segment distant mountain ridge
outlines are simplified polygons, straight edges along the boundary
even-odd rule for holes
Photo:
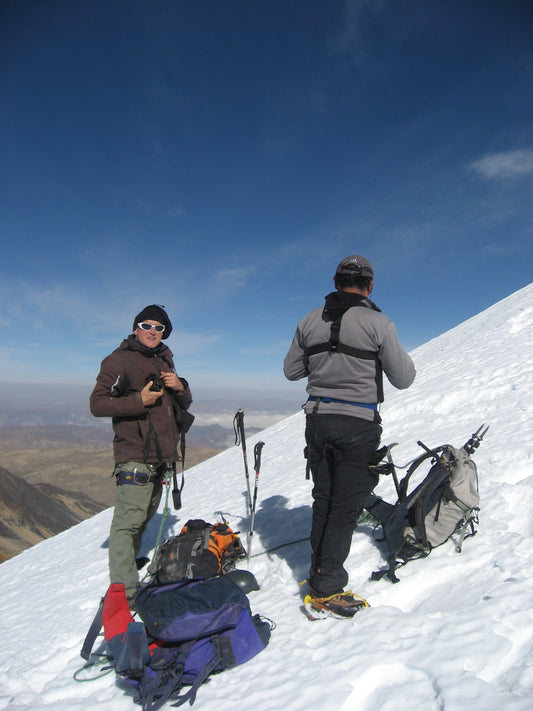
[[[90,415],[87,406],[87,395],[84,389],[70,389],[70,402],[61,402],[51,388],[47,403],[32,402],[31,394],[18,399],[16,393],[3,392],[0,408],[0,563],[12,557],[31,546],[68,528],[114,504],[116,485],[112,475],[114,466],[112,447],[113,433],[110,419],[96,419]],[[228,428],[217,424],[201,425],[196,421],[187,434],[185,464],[186,470],[236,444],[232,425],[232,416],[228,414]],[[246,425],[246,434],[251,437],[259,428]]]
[[[40,447],[47,447],[54,446],[54,443],[61,443],[61,447],[72,447],[88,449],[101,449],[111,446],[112,434],[108,431],[85,425],[61,424],[37,425],[25,425],[13,425],[0,427],[0,447],[19,448],[25,450]]]
[[[96,502],[82,492],[70,492],[49,484],[30,484],[24,479],[11,473],[6,469],[0,466],[0,563],[45,539],[55,535],[92,516],[106,508],[104,504]]]
[[[10,447],[19,446],[24,449],[37,446],[48,446],[50,442],[59,441],[68,446],[82,447],[86,449],[98,449],[110,446],[113,438],[113,434],[110,421],[107,427],[97,426],[93,424],[78,424],[69,422],[67,413],[56,415],[53,422],[46,424],[42,424],[39,417],[32,419],[30,412],[11,416],[3,403],[0,409],[4,412],[0,418],[0,448],[5,445]],[[193,447],[222,450],[234,444],[234,433],[233,428],[226,428],[218,424],[202,425],[195,423],[187,435],[187,445]],[[260,428],[247,426],[245,431],[250,435],[258,432]]]
[[[114,505],[116,485],[112,475],[114,465],[112,447],[113,431],[85,425],[51,424],[42,426],[0,427],[0,563],[39,542],[71,527],[105,509]],[[187,441],[185,465],[187,469],[213,456],[228,446],[228,431],[215,425],[209,426],[205,441],[221,443],[219,447],[203,447]],[[205,432],[196,439],[203,442]]]

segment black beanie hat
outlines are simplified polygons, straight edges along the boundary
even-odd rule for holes
[[[137,324],[146,320],[153,320],[158,322],[165,326],[164,334],[162,338],[165,339],[169,336],[172,330],[172,325],[165,311],[161,306],[154,304],[147,306],[135,317],[133,324],[133,331],[137,328]]]

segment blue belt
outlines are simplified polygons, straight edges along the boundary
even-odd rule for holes
[[[308,399],[310,401],[315,401],[319,400],[325,403],[335,403],[346,404],[365,408],[377,411],[377,404],[373,403],[364,403],[348,401],[333,398],[325,397],[309,396]]]

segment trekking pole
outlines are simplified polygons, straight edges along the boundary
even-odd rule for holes
[[[254,461],[255,479],[253,501],[251,511],[251,515],[250,530],[248,538],[247,553],[247,562],[249,562],[253,539],[254,526],[255,512],[257,499],[258,483],[261,461],[261,452],[265,443],[261,441],[254,446]]]
[[[247,500],[249,513],[251,513],[252,505],[252,501],[248,468],[244,424],[244,411],[240,408],[236,413],[234,419],[235,445],[237,446],[242,445],[244,464],[246,482],[247,488],[248,498]]]

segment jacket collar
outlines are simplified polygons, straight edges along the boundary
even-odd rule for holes
[[[368,297],[356,293],[341,291],[333,291],[325,297],[325,303],[323,315],[334,321],[343,315],[348,309],[354,306],[364,306],[373,310],[381,311]]]
[[[128,350],[138,352],[147,357],[154,357],[156,356],[165,360],[168,360],[172,358],[172,353],[166,344],[160,343],[154,350],[143,345],[135,338],[134,334],[130,334],[126,339],[124,339],[119,347],[119,350]]]

